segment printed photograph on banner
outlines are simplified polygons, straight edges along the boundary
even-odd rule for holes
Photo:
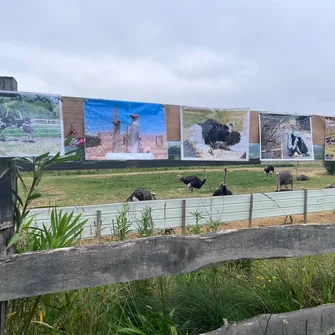
[[[335,150],[335,117],[330,117],[326,116],[325,119],[325,160],[330,161],[334,160]]]
[[[248,161],[249,157],[249,122],[250,114],[249,109],[217,109],[186,107],[181,107],[181,160],[207,160],[230,161]]]
[[[63,131],[61,113],[61,103],[58,96],[31,93],[11,92],[0,92],[0,157],[26,157],[37,156],[49,152],[51,156],[59,153],[64,154]]]
[[[159,104],[135,102],[92,99],[87,99],[85,103],[85,160],[119,160],[168,159],[168,146],[166,134],[166,122],[164,105]]]
[[[311,116],[265,113],[259,113],[260,139],[260,160],[314,160],[314,153],[312,135]]]

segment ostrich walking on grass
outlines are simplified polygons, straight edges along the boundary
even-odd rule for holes
[[[269,165],[264,168],[264,173],[268,174],[267,175],[267,178],[270,174],[272,178],[274,171],[274,167],[271,165]]]
[[[293,190],[293,178],[292,174],[288,171],[282,171],[278,173],[276,173],[277,177],[277,181],[279,181],[279,185],[281,189],[282,186],[285,186],[286,189],[288,185],[291,185],[291,190]]]
[[[0,141],[4,141],[6,140],[4,134],[3,136],[2,131],[11,126],[15,124],[15,119],[12,117],[8,116],[8,112],[7,110],[6,115],[0,111]]]
[[[207,179],[206,172],[206,167],[204,167],[204,178],[202,181],[199,177],[195,176],[189,176],[183,177],[180,175],[177,176],[178,180],[182,181],[192,194],[194,188],[199,189],[204,185]]]
[[[224,168],[224,181],[222,182],[221,183],[218,189],[215,191],[214,192],[212,196],[222,196],[233,195],[231,191],[227,189],[226,185],[227,169],[228,168]]]
[[[156,200],[156,194],[148,190],[140,188],[137,188],[126,200],[126,202],[142,201],[155,200]]]
[[[280,177],[281,179],[280,173],[277,172],[276,175],[277,179],[276,188],[276,192],[291,191],[293,191],[293,177],[292,180],[292,188],[290,189],[280,189]],[[286,215],[285,220],[283,224],[286,224],[288,217],[290,218],[290,224],[294,223],[293,222],[293,219],[291,215]],[[285,171],[281,172],[282,176],[282,180],[288,178],[289,180],[289,175],[288,175],[285,173],[283,178],[283,172],[288,172],[290,174],[288,171]]]

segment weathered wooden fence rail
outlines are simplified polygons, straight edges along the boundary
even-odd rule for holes
[[[210,197],[133,202],[129,204],[128,218],[132,223],[131,229],[136,230],[138,221],[140,220],[142,211],[148,206],[152,208],[152,217],[156,228],[160,229],[171,228],[176,228],[196,223],[193,214],[196,211],[201,212],[203,217],[203,224],[207,220],[219,220],[222,222],[227,222],[245,220],[300,214],[305,214],[305,220],[308,213],[328,211],[335,209],[335,189],[323,189],[319,190],[303,190],[288,192],[283,192],[261,193],[253,194],[252,199],[250,194],[242,195],[235,195],[227,197]],[[106,235],[111,235],[113,232],[113,222],[116,218],[124,203],[115,203],[113,204],[106,204],[86,206],[68,207],[57,207],[65,212],[81,213],[83,219],[89,219],[84,229],[83,236],[84,238],[97,236],[95,226],[101,219],[101,228],[99,225],[101,236]],[[51,208],[40,208],[31,210],[31,214],[35,216],[38,227],[44,222],[47,226],[50,222],[50,216]],[[185,211],[183,211],[183,200],[185,204]]]
[[[98,245],[59,249],[21,254],[10,255],[0,259],[0,301],[4,301],[33,296],[109,284],[127,282],[137,280],[191,272],[195,270],[224,262],[242,259],[246,260],[259,259],[286,258],[331,253],[335,253],[335,224],[302,224],[233,230],[203,235],[183,236],[178,235],[170,236],[159,236]],[[324,316],[316,319],[314,313],[306,312],[304,324],[301,332],[297,331],[297,322],[287,323],[288,331],[283,334],[305,334],[306,322],[310,326],[316,322],[323,326],[327,326],[325,334],[333,334],[328,330],[332,327],[330,317],[335,314],[335,304],[323,308]],[[258,332],[252,324],[253,332],[236,332],[237,326],[228,325],[231,329],[224,327],[210,334],[264,334],[264,329],[260,326],[265,322],[262,316]],[[270,323],[272,331],[265,334],[278,334],[273,331],[274,325]],[[321,334],[312,331],[307,334]],[[303,318],[299,313],[299,323]],[[246,327],[245,323],[241,323],[242,327]]]

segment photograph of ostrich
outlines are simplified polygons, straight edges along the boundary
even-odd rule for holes
[[[329,116],[325,117],[325,160],[330,161],[334,160],[335,150],[335,117],[327,117]]]
[[[28,157],[40,155],[49,151],[51,156],[59,152],[64,153],[64,145],[62,137],[62,125],[60,113],[60,104],[59,97],[53,96],[29,93],[11,92],[2,92],[0,95],[0,157]]]
[[[185,189],[186,187],[189,191],[189,192],[193,193],[193,189],[200,189],[206,182],[207,178],[206,171],[206,167],[204,167],[204,179],[202,180],[198,177],[194,175],[192,176],[188,176],[184,177],[180,175],[177,175],[177,179],[182,182],[184,183]]]
[[[126,202],[143,201],[156,200],[156,194],[146,189],[138,188],[126,199]]]
[[[88,99],[85,103],[85,154],[86,160],[127,160],[150,159],[168,159],[168,146],[166,134],[165,114],[165,110],[164,106],[160,104],[133,102],[108,100]]]
[[[277,179],[276,186],[276,192],[291,191],[293,191],[293,178],[289,171],[285,171],[278,173],[277,171],[276,175]],[[283,224],[286,224],[288,218],[290,218],[290,224],[294,223],[293,222],[293,217],[290,215],[286,215],[285,220]],[[291,184],[291,189],[286,189],[288,188],[282,189],[281,190],[281,186],[284,185],[289,185],[287,184]]]
[[[261,160],[314,160],[314,154],[312,137],[311,120],[310,116],[277,114],[263,113],[259,113],[260,141],[260,154]]]
[[[247,161],[249,158],[249,109],[205,109],[186,107],[181,108],[181,109],[181,156],[182,160],[210,160],[233,161]]]
[[[218,189],[214,191],[213,195],[211,196],[224,196],[233,195],[233,193],[229,190],[227,188],[226,184],[227,172],[227,168],[224,168],[224,181],[220,183],[220,185]]]

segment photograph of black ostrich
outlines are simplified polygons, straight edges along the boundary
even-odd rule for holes
[[[276,182],[277,187],[276,188],[276,192],[291,191],[293,191],[293,180],[292,183],[292,188],[290,189],[280,189],[280,173],[277,172],[276,174],[277,180],[277,184]],[[294,223],[293,222],[293,217],[290,215],[286,215],[285,220],[283,224],[286,224],[288,217],[290,218],[290,224]],[[287,175],[285,175],[285,178],[287,178]],[[288,171],[283,171],[286,172]]]
[[[274,169],[275,168],[271,165],[269,165],[264,168],[264,173],[268,174],[267,175],[268,178],[270,174],[272,178],[273,177]]]
[[[279,180],[279,184],[280,188],[283,186],[285,186],[286,189],[288,185],[291,185],[291,190],[293,190],[293,178],[292,174],[288,171],[282,171],[278,173],[276,173],[277,177],[277,183]]]
[[[22,118],[21,112],[19,111],[16,112],[18,113],[20,118],[16,120],[16,126],[22,130],[27,134],[27,139],[23,141],[28,142],[35,142],[33,139],[33,133],[34,131],[32,127],[32,123],[30,118],[26,117],[27,118]]]
[[[156,194],[148,190],[140,188],[137,188],[126,200],[126,202],[142,201],[155,200],[156,200]]]
[[[221,183],[218,189],[214,191],[213,195],[211,196],[224,196],[233,195],[233,193],[229,190],[227,188],[226,184],[227,172],[227,168],[224,168],[224,181],[222,182]]]
[[[202,133],[205,143],[215,149],[218,147],[218,141],[220,144],[220,149],[230,150],[230,147],[238,144],[241,140],[241,133],[233,130],[234,126],[234,122],[228,122],[227,124],[223,124],[213,119],[207,119],[204,123],[199,124],[202,128]]]
[[[298,175],[297,173],[298,173],[297,169],[298,170],[296,167],[296,180],[299,181],[306,181],[310,180],[309,177],[305,176],[307,175],[302,174]]]
[[[180,175],[177,175],[177,178],[180,182],[181,180],[192,194],[194,188],[199,189],[205,184],[207,179],[206,172],[206,167],[204,167],[204,178],[202,181],[199,177],[195,176],[188,176],[184,177]]]
[[[291,134],[287,133],[287,144],[289,152],[289,157],[296,156],[301,156],[299,157],[306,156],[310,156],[310,154],[306,144],[302,136],[298,135],[295,134],[295,128],[293,125]]]

